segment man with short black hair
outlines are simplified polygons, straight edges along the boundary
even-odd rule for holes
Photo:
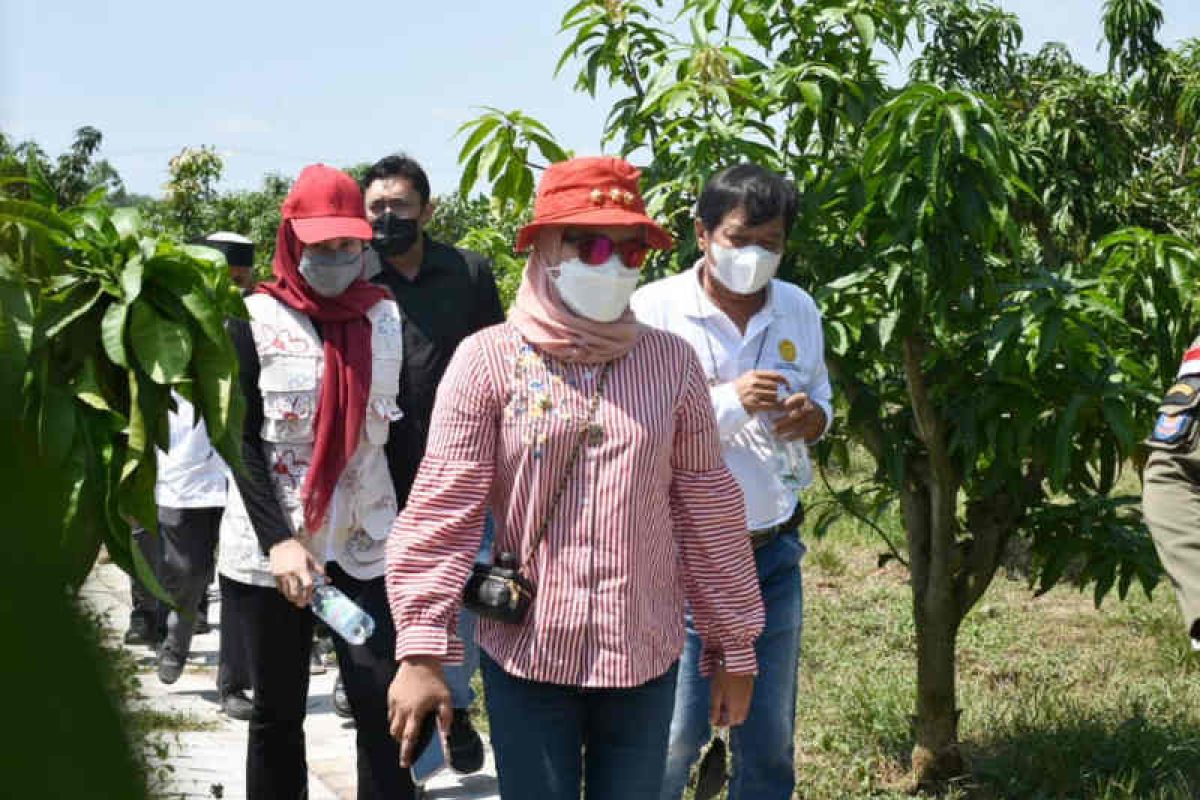
[[[505,320],[489,259],[482,255],[435,241],[423,232],[433,217],[434,207],[427,175],[415,160],[399,154],[385,157],[372,166],[363,178],[364,202],[374,235],[371,247],[381,262],[374,281],[391,289],[404,318],[399,404],[405,416],[392,424],[386,449],[398,505],[403,510],[423,455],[437,387],[458,344],[470,334]],[[472,699],[469,681],[478,657],[474,641],[474,616],[465,611],[459,621],[459,636],[463,639],[467,654],[463,666],[446,669],[455,711],[448,737],[450,766],[461,772],[475,772],[483,765],[484,755],[481,739],[472,727],[467,709]]]
[[[812,479],[806,447],[823,436],[832,418],[830,383],[824,361],[820,313],[811,297],[799,287],[775,278],[799,201],[790,181],[756,164],[742,164],[712,176],[699,197],[695,230],[703,256],[692,269],[640,288],[630,305],[641,322],[678,334],[696,350],[707,376],[726,463],[744,492],[749,534],[753,547],[766,616],[765,628],[755,644],[759,668],[749,715],[730,735],[734,765],[729,800],[789,800],[794,790],[794,724],[802,611],[801,558],[805,549],[797,533],[804,514],[797,493]],[[700,674],[700,641],[688,613],[686,645],[681,659],[662,795],[663,800],[680,799],[692,765],[710,734],[709,683]]]

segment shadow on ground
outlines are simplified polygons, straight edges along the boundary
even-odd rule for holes
[[[1200,726],[1188,721],[1154,718],[1136,710],[1123,719],[1103,718],[1081,719],[1048,725],[1018,724],[988,740],[963,743],[973,775],[960,787],[969,798],[1018,798],[1034,800],[1045,798],[1078,798],[1092,800],[1189,800],[1200,796]]]

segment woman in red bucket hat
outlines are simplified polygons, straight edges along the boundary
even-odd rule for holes
[[[359,799],[412,798],[416,792],[387,725],[386,693],[395,670],[395,636],[384,587],[385,543],[398,508],[383,448],[391,421],[399,417],[397,401],[402,341],[400,312],[388,291],[364,280],[363,247],[373,237],[356,181],[340,171],[320,164],[303,169],[283,204],[273,263],[274,278],[245,300],[250,320],[231,322],[231,336],[239,356],[241,388],[247,400],[243,454],[245,470],[236,475],[222,523],[219,568],[245,612],[254,706],[249,728],[246,795],[253,800],[291,800],[308,796],[304,733],[314,615],[309,608],[317,581],[330,582],[373,618],[374,626],[347,627],[333,640],[357,729]]]
[[[713,676],[714,723],[738,724],[746,714],[756,669],[753,645],[763,620],[740,490],[725,467],[701,366],[684,340],[637,324],[627,306],[647,250],[670,248],[672,239],[646,213],[635,168],[617,158],[579,158],[550,166],[540,182],[533,221],[518,233],[517,247],[532,250],[509,320],[463,340],[439,388],[427,449],[407,505],[398,518],[388,545],[387,586],[397,629],[398,670],[389,694],[390,722],[406,763],[427,715],[436,714],[443,731],[451,720],[451,704],[440,666],[462,657],[453,627],[460,601],[476,609],[487,707],[502,796],[543,800],[577,799],[585,783],[588,798],[651,798],[659,793],[683,631],[683,603],[690,602],[706,645],[705,673]],[[486,507],[495,516],[497,564],[472,570]]]

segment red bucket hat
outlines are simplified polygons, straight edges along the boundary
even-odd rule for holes
[[[315,164],[305,168],[296,179],[281,209],[283,220],[290,220],[296,237],[305,245],[336,238],[347,237],[368,240],[372,239],[372,229],[366,219],[365,208],[361,192],[353,178],[341,171],[322,164]]]
[[[648,246],[657,249],[670,249],[673,245],[672,236],[645,214],[645,204],[638,187],[640,172],[626,161],[613,157],[581,157],[550,165],[541,178],[534,207],[534,219],[518,231],[516,249],[521,252],[529,248],[538,231],[545,227],[570,225],[589,226],[636,225],[645,229]]]

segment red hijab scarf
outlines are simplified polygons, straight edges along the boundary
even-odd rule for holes
[[[319,326],[323,341],[324,367],[314,419],[315,440],[312,458],[301,492],[304,509],[304,524],[310,535],[323,524],[340,475],[357,448],[364,423],[372,376],[371,326],[366,312],[381,300],[391,296],[387,290],[359,278],[337,297],[323,297],[312,290],[297,270],[304,244],[296,236],[285,206],[285,216],[278,229],[273,264],[274,281],[259,284],[257,289],[309,318]]]

